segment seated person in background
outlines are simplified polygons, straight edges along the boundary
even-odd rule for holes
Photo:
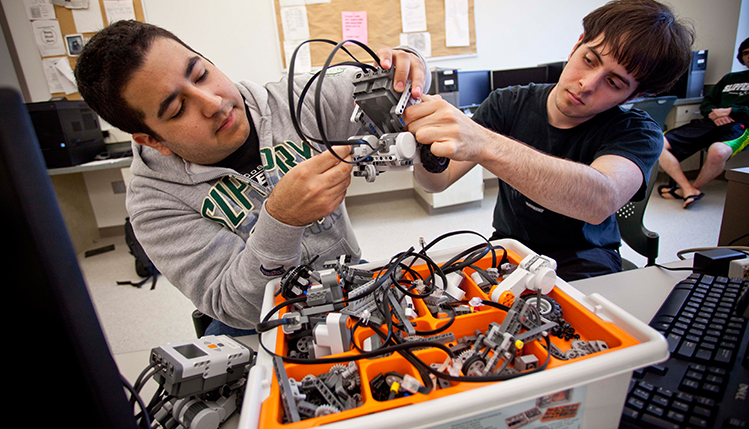
[[[117,21],[93,37],[79,56],[75,73],[81,96],[97,113],[114,126],[132,134],[134,158],[131,169],[133,176],[127,191],[127,209],[137,237],[158,269],[195,304],[198,310],[214,319],[205,334],[248,334],[229,328],[252,329],[258,322],[266,284],[290,268],[318,257],[314,267],[342,255],[350,255],[354,263],[360,258],[360,250],[343,203],[353,165],[341,162],[323,147],[311,148],[301,142],[290,120],[286,79],[263,86],[250,82],[234,83],[213,64],[165,29],[135,21]],[[349,67],[342,73],[330,73],[323,89],[325,127],[328,138],[342,140],[362,132],[348,120],[354,108],[352,77],[359,68]],[[396,66],[395,90],[402,90],[408,78],[412,81],[414,98],[429,89],[426,61],[404,48],[395,51],[384,47],[378,52],[384,67]],[[317,129],[312,100],[308,102],[299,124],[306,130]],[[298,94],[311,74],[294,77]],[[340,158],[348,157],[348,145],[334,148]]]
[[[660,167],[677,183],[659,187],[662,198],[683,200],[683,209],[705,196],[700,189],[723,172],[728,159],[745,149],[749,140],[749,70],[726,74],[704,97],[700,109],[704,119],[696,119],[687,124],[669,131],[665,135],[666,139],[660,159]],[[680,162],[707,147],[706,159],[695,181],[689,182],[681,168]],[[737,56],[739,62],[749,68],[749,39],[745,39],[740,45]]]
[[[642,111],[626,111],[618,106],[640,95],[667,91],[687,68],[691,57],[692,31],[677,21],[669,8],[652,0],[621,0],[608,3],[583,18],[583,34],[574,48],[557,84],[511,87],[494,91],[482,104],[471,119],[438,97],[422,96],[422,103],[409,106],[405,112],[407,126],[421,143],[430,144],[433,154],[452,158],[447,171],[434,175],[417,166],[414,173],[417,181],[428,191],[437,192],[445,189],[479,163],[500,179],[493,224],[495,231],[492,238],[512,238],[557,261],[559,277],[568,281],[621,270],[620,235],[614,213],[632,198],[641,199],[645,195],[647,178],[662,149],[663,136],[659,125]]]

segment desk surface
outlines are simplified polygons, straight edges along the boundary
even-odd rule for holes
[[[689,275],[692,271],[672,271],[655,267],[648,267],[589,279],[580,280],[569,283],[585,295],[596,293],[601,295],[645,323],[649,322],[675,284]],[[148,365],[150,350],[144,350],[114,355],[115,360],[122,374],[129,380],[134,381]],[[257,351],[258,347],[257,335],[237,338],[237,340]],[[149,400],[155,391],[157,386],[154,381],[145,384],[142,395],[145,400]],[[239,416],[236,412],[220,428],[225,429],[235,429],[239,422]],[[670,268],[690,267],[693,262],[689,259],[665,264]]]
[[[66,174],[77,173],[115,168],[124,168],[130,166],[133,158],[131,157],[122,157],[118,158],[93,161],[75,166],[49,169],[48,173],[50,176]]]
[[[749,184],[749,167],[745,167],[741,168],[736,168],[725,171],[725,176],[727,180],[732,181]]]

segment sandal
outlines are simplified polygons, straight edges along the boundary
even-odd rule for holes
[[[676,189],[677,190],[681,188],[677,185],[671,186],[665,185],[661,185],[658,189],[660,196],[665,199],[672,199],[682,200],[683,198],[682,196],[676,193]],[[671,195],[672,198],[665,197],[666,194]]]
[[[700,192],[700,194],[696,195],[691,195],[687,197],[683,198],[684,202],[684,204],[683,208],[685,209],[695,202],[698,201],[704,197],[705,195],[704,193]]]

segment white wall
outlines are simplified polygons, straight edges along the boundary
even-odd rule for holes
[[[201,0],[143,0],[147,21],[171,30],[218,65],[233,80],[249,79],[261,83],[280,79],[283,72],[272,0],[227,0],[208,2]],[[606,0],[474,0],[477,35],[477,54],[469,57],[429,61],[434,66],[467,69],[502,69],[524,67],[566,59],[582,30],[581,20],[588,12],[604,4]],[[694,49],[709,49],[708,67],[705,82],[712,85],[734,67],[737,32],[741,32],[739,42],[747,36],[747,0],[669,0],[677,13],[693,22],[698,36]],[[29,89],[33,101],[44,101],[50,97],[44,78],[39,57],[23,7],[23,2],[18,0],[1,0]],[[740,11],[743,24],[739,26]]]
[[[227,0],[211,3],[211,7],[205,7],[205,2],[197,0],[144,0],[147,21],[172,30],[217,64],[234,80],[246,79],[262,82],[279,79],[283,72],[272,0]],[[504,69],[532,66],[543,63],[565,60],[582,31],[582,18],[590,11],[604,4],[606,0],[474,0],[477,35],[477,54],[469,57],[430,60],[430,65],[461,69]],[[706,83],[714,83],[731,70],[741,5],[749,0],[669,0],[677,14],[692,21],[698,35],[694,49],[709,49],[709,56]]]
[[[738,54],[738,49],[742,41],[749,38],[749,1],[742,1],[739,21],[734,53]],[[732,71],[735,72],[744,70],[746,66],[742,65],[737,59],[733,61],[733,66]]]

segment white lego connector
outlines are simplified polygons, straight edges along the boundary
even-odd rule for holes
[[[499,302],[501,296],[504,292],[509,291],[516,297],[520,296],[525,290],[530,290],[536,292],[540,291],[543,294],[548,294],[554,287],[556,280],[556,262],[552,259],[542,255],[527,255],[512,273],[508,276],[491,292],[491,301]]]

